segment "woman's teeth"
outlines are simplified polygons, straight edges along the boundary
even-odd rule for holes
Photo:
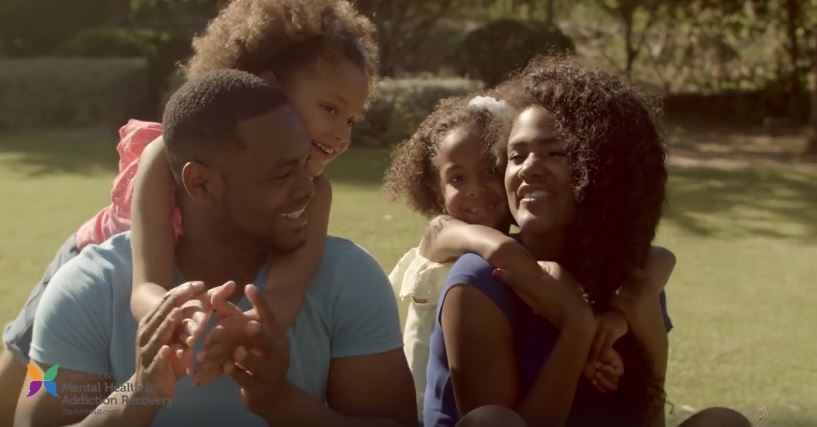
[[[522,198],[521,202],[532,202],[538,200],[542,200],[553,197],[553,194],[547,191],[534,191],[526,194],[524,198]]]

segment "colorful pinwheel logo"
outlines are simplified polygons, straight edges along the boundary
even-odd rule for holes
[[[41,372],[36,366],[30,362],[27,366],[28,370],[28,374],[30,381],[29,390],[27,397],[31,396],[38,392],[43,386],[48,393],[55,397],[59,397],[56,386],[55,379],[59,370],[59,365],[54,365],[46,371],[44,375]]]

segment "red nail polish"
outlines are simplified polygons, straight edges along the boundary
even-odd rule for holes
[[[497,268],[496,268],[492,270],[492,274],[493,278],[499,281],[503,280],[502,279],[503,273],[501,269]]]

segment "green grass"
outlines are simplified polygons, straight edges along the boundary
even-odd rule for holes
[[[817,168],[733,167],[672,167],[669,205],[656,242],[672,249],[680,260],[668,289],[670,313],[674,321],[667,388],[669,399],[676,407],[668,418],[674,423],[688,414],[681,406],[697,408],[720,405],[736,408],[755,421],[759,407],[767,410],[766,426],[804,426],[817,424],[817,347],[813,326],[817,321],[817,298],[814,289],[817,279]],[[0,322],[9,321],[16,313],[62,240],[109,200],[110,182],[116,163],[113,132],[99,131],[0,134],[0,272]],[[352,149],[329,169],[335,191],[330,232],[354,240],[369,250],[387,272],[405,250],[417,243],[425,221],[398,204],[387,202],[380,188],[380,179],[389,159],[386,150]]]

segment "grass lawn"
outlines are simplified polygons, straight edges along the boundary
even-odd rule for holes
[[[808,426],[817,424],[817,343],[814,334],[817,312],[817,166],[795,167],[703,163],[671,166],[669,205],[656,242],[674,250],[679,263],[667,291],[675,328],[670,335],[670,361],[667,387],[669,419],[673,424],[693,410],[721,404],[739,410],[757,424],[768,426]],[[99,130],[0,134],[0,271],[0,323],[13,318],[61,242],[109,199],[110,183],[116,164],[113,133]],[[399,205],[387,202],[380,188],[380,179],[388,161],[388,151],[372,149],[352,149],[333,165],[329,172],[335,191],[330,231],[367,247],[387,272],[405,250],[416,244],[425,222]]]

